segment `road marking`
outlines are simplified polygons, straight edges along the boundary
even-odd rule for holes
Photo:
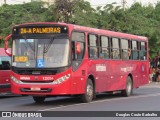
[[[138,98],[142,98],[154,96],[160,96],[160,93],[156,93],[158,94],[143,95],[139,96],[133,96],[127,97],[123,98],[125,97],[121,98],[117,99],[119,98],[113,98],[105,100],[99,100],[88,103],[82,103],[70,105],[63,105],[65,106],[60,105],[59,107],[55,107],[46,109],[38,110],[39,111],[46,111],[58,109],[63,108],[69,107],[82,105],[89,104],[97,103],[109,101],[115,101],[122,100],[133,99],[134,97],[134,99]]]

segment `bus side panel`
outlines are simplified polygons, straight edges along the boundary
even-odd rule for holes
[[[140,86],[148,83],[148,62],[146,61],[129,61],[117,60],[113,60],[110,62],[110,66],[109,71],[111,72],[110,79],[111,83],[108,85],[110,85],[108,89],[106,89],[107,91],[122,90],[126,88],[126,81],[129,74],[131,74],[133,82],[133,87],[136,88]]]
[[[126,88],[126,81],[129,74],[131,75],[133,82],[133,88],[136,88],[140,86],[148,83],[148,62],[140,61],[133,61],[113,60],[111,61],[107,60],[105,61],[106,71],[97,71],[96,68],[97,65],[103,65],[104,62],[101,60],[90,60],[88,66],[88,74],[92,74],[94,76],[96,85],[96,92],[102,92],[109,91],[122,90]]]
[[[126,66],[129,66],[129,64],[132,66],[133,70],[132,69],[131,74],[133,78],[132,77],[133,83],[133,88],[137,88],[138,87],[148,83],[149,78],[148,73],[149,69],[148,71],[148,61],[130,61],[127,63],[130,63]]]
[[[111,82],[110,89],[108,90],[112,91],[116,90],[120,90],[124,88],[124,78],[123,71],[120,70],[124,70],[121,68],[125,68],[125,64],[121,61],[123,60],[112,60],[111,62],[111,66],[109,70],[111,71]]]
[[[130,63],[132,67],[133,68],[131,72],[133,83],[133,88],[139,87],[141,83],[140,82],[141,78],[142,80],[141,75],[140,62],[134,61],[130,61]]]
[[[9,92],[10,90],[10,70],[0,70],[0,92]]]
[[[105,60],[99,59],[101,60],[90,60],[88,63],[88,73],[89,75],[93,75],[94,77],[96,89],[95,91],[98,92],[102,92],[109,91],[111,88],[111,81],[112,83],[110,76],[111,78],[111,71],[110,64],[110,60]]]
[[[149,62],[148,61],[145,61],[141,62],[140,68],[141,72],[141,76],[140,85],[148,84],[149,82]]]

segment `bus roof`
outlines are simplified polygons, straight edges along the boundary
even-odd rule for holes
[[[77,25],[73,24],[69,24],[60,22],[36,22],[32,23],[26,23],[14,26],[17,27],[29,25],[46,25],[44,24],[49,25],[54,25],[52,24],[60,25],[64,25],[80,31],[84,31],[89,32],[95,34],[93,33],[98,34],[105,35],[113,37],[117,37],[127,39],[137,40],[148,41],[148,38],[147,37],[135,35],[126,33],[118,32],[107,30],[94,28],[82,26]]]
[[[148,38],[143,36],[141,36],[130,34],[119,32],[118,32],[107,30],[94,28],[86,27],[76,25],[72,25],[74,26],[74,29],[78,30],[82,30],[87,31],[93,33],[97,33],[103,35],[105,35],[113,37],[117,37],[126,39],[139,40],[148,41]]]
[[[4,48],[0,48],[0,56],[8,56],[5,52]],[[11,48],[9,48],[8,49],[11,53]]]

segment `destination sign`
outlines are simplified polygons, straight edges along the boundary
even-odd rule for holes
[[[57,26],[51,26],[43,27],[45,26],[39,27],[41,26],[38,26],[34,27],[27,27],[13,28],[13,34],[51,34],[52,33],[57,34],[64,33],[68,33],[67,27]]]

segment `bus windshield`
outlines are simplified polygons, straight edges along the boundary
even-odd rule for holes
[[[12,65],[13,67],[24,68],[51,68],[64,67],[68,65],[69,57],[69,40],[64,38],[51,38],[49,39],[17,39],[13,40],[13,48],[12,53],[13,51]]]

